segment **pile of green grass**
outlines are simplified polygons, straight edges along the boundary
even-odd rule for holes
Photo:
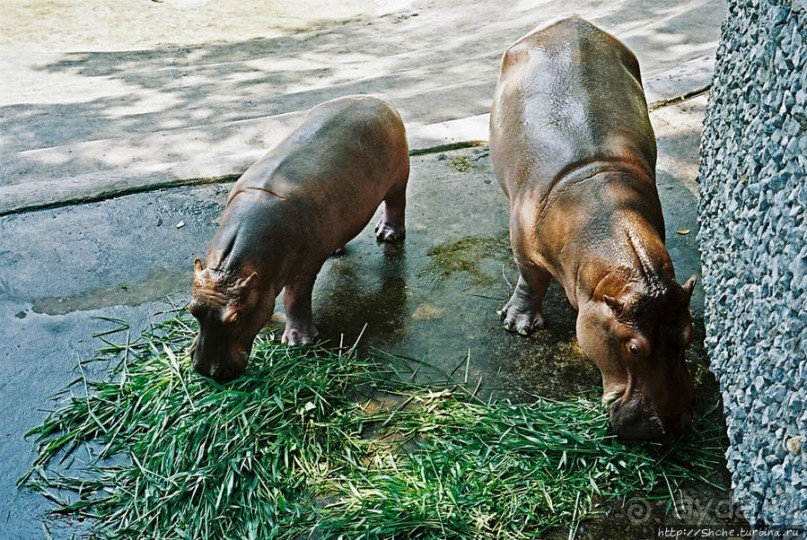
[[[20,483],[36,489],[53,501],[57,513],[93,518],[97,535],[118,538],[300,538],[312,534],[317,538],[534,538],[555,526],[571,526],[597,513],[597,504],[639,492],[672,501],[682,481],[705,478],[723,462],[719,429],[700,424],[689,438],[662,445],[625,445],[607,434],[607,417],[595,399],[583,398],[570,402],[541,401],[524,406],[501,401],[482,403],[460,386],[407,384],[390,369],[359,358],[351,351],[289,348],[259,335],[246,375],[224,386],[194,373],[186,353],[196,326],[183,310],[131,343],[113,344],[106,336],[99,360],[119,359],[110,381],[77,380],[84,388],[33,430],[40,456]]]

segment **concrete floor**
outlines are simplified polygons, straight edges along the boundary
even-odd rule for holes
[[[325,340],[353,343],[363,331],[360,350],[372,354],[377,350],[423,360],[434,368],[421,368],[418,378],[444,380],[447,374],[476,386],[485,394],[528,402],[534,395],[562,398],[599,387],[599,371],[581,355],[574,341],[574,312],[557,285],[551,287],[545,307],[548,327],[528,339],[504,332],[496,312],[506,301],[517,276],[507,241],[507,201],[492,173],[486,146],[413,156],[409,195],[407,238],[402,245],[377,245],[370,226],[348,245],[345,254],[327,261],[315,288],[315,320]],[[78,376],[78,359],[89,358],[100,343],[91,336],[112,326],[103,317],[126,319],[135,333],[167,307],[166,296],[181,305],[189,300],[193,258],[204,255],[227,195],[229,183],[154,191],[81,205],[6,216],[1,221],[0,267],[5,269],[0,282],[0,315],[6,323],[0,331],[5,347],[0,354],[0,508],[0,528],[3,537],[34,538],[42,536],[42,517],[49,504],[39,495],[15,489],[14,482],[34,460],[34,446],[23,434],[42,420],[51,396]],[[660,146],[659,191],[666,210],[669,245],[680,279],[698,271],[693,168],[677,167],[677,160],[688,161],[696,156],[699,132],[669,133],[661,119],[687,108],[689,117],[697,116],[704,101],[695,100],[653,113]],[[48,517],[44,522],[55,537],[68,536],[78,525]],[[702,351],[695,347],[689,357],[693,365],[703,367]],[[696,314],[703,310],[699,290],[693,305]]]
[[[119,0],[112,9],[106,0],[8,0],[0,3],[0,72],[14,74],[0,80],[0,214],[54,204],[239,173],[288,133],[305,111],[323,101],[352,93],[378,93],[394,101],[413,135],[422,127],[488,113],[503,50],[519,36],[557,17],[578,13],[619,37],[639,58],[650,104],[690,92],[694,73],[698,87],[707,87],[725,8],[724,2],[637,0],[526,0],[504,4],[496,0],[405,0],[393,2],[369,2],[350,20],[339,20],[339,9],[327,24],[318,20],[331,16],[320,0],[298,0],[295,4],[312,6],[307,18],[298,16],[296,30],[290,31],[281,16],[273,26],[257,0],[243,2],[199,0]],[[402,7],[380,18],[371,14],[378,5]],[[421,148],[441,143],[428,140]]]

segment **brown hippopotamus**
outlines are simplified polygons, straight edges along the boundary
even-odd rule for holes
[[[236,377],[244,371],[255,337],[272,314],[276,297],[283,288],[287,323],[281,340],[293,345],[310,344],[318,335],[312,319],[311,296],[316,277],[325,260],[357,235],[367,224],[383,200],[385,209],[375,229],[378,241],[397,241],[405,235],[406,188],[409,174],[409,157],[405,129],[399,114],[389,102],[372,96],[348,96],[319,104],[308,113],[301,126],[245,172],[232,187],[219,228],[208,251],[205,267],[196,259],[192,300],[189,308],[201,327],[190,351],[197,371],[222,382]]]
[[[612,36],[581,18],[568,18],[529,33],[510,46],[504,53],[490,118],[490,150],[495,173],[510,202],[510,232],[512,249],[520,274],[515,290],[501,312],[505,329],[525,335],[543,326],[542,301],[552,276],[559,281],[572,305],[578,310],[576,329],[581,348],[601,371],[604,390],[603,401],[609,409],[612,430],[623,438],[654,439],[684,428],[690,422],[694,388],[683,355],[694,333],[688,306],[695,283],[694,276],[682,286],[676,282],[672,263],[665,247],[665,227],[655,181],[656,147],[641,83],[639,64],[632,52]]]

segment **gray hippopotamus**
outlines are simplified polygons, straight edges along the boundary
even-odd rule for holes
[[[276,297],[283,288],[287,323],[281,340],[293,345],[310,344],[318,335],[312,319],[311,294],[316,277],[325,260],[357,235],[367,224],[383,200],[385,209],[375,229],[378,241],[392,242],[404,238],[406,190],[409,173],[409,159],[406,133],[400,115],[388,101],[370,96],[348,96],[319,104],[308,113],[301,126],[245,172],[232,187],[219,228],[208,251],[204,266],[196,259],[190,311],[198,321],[201,329],[190,349],[196,370],[221,382],[235,378],[244,371],[255,337],[272,314]]]
[[[652,440],[688,426],[693,404],[693,387],[683,354],[694,335],[689,305],[696,279],[692,277],[683,286],[676,282],[672,263],[665,246],[665,227],[655,181],[656,145],[643,92],[637,59],[620,41],[581,18],[568,18],[532,32],[516,41],[504,53],[490,118],[490,147],[494,171],[510,202],[510,238],[520,277],[511,298],[501,311],[505,329],[526,335],[543,326],[542,301],[552,276],[560,282],[571,304],[578,310],[576,330],[581,349],[600,369],[604,388],[603,401],[609,410],[612,429],[620,437]]]

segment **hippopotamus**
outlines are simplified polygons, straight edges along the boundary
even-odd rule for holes
[[[578,17],[561,20],[523,36],[504,52],[490,116],[490,149],[494,172],[509,201],[511,246],[520,276],[511,297],[500,313],[506,330],[526,335],[543,326],[542,302],[552,277],[559,282],[572,306],[577,309],[576,332],[581,349],[602,373],[603,402],[608,409],[612,432],[624,439],[655,440],[685,428],[690,423],[694,389],[683,355],[694,334],[689,304],[695,283],[694,276],[682,285],[676,282],[673,265],[665,246],[665,226],[655,181],[656,145],[642,86],[639,64],[633,53],[613,36]]]
[[[408,144],[402,118],[390,102],[376,97],[359,95],[337,98],[312,108],[299,127],[240,176],[230,191],[220,225],[209,248],[204,265],[196,258],[190,311],[201,327],[190,350],[196,370],[224,383],[244,372],[255,337],[272,315],[277,295],[283,290],[286,321],[282,341],[291,345],[307,345],[319,336],[312,319],[312,288],[323,262],[364,229],[381,203],[385,206],[375,229],[377,241],[394,242],[405,236],[406,189],[409,173]]]

